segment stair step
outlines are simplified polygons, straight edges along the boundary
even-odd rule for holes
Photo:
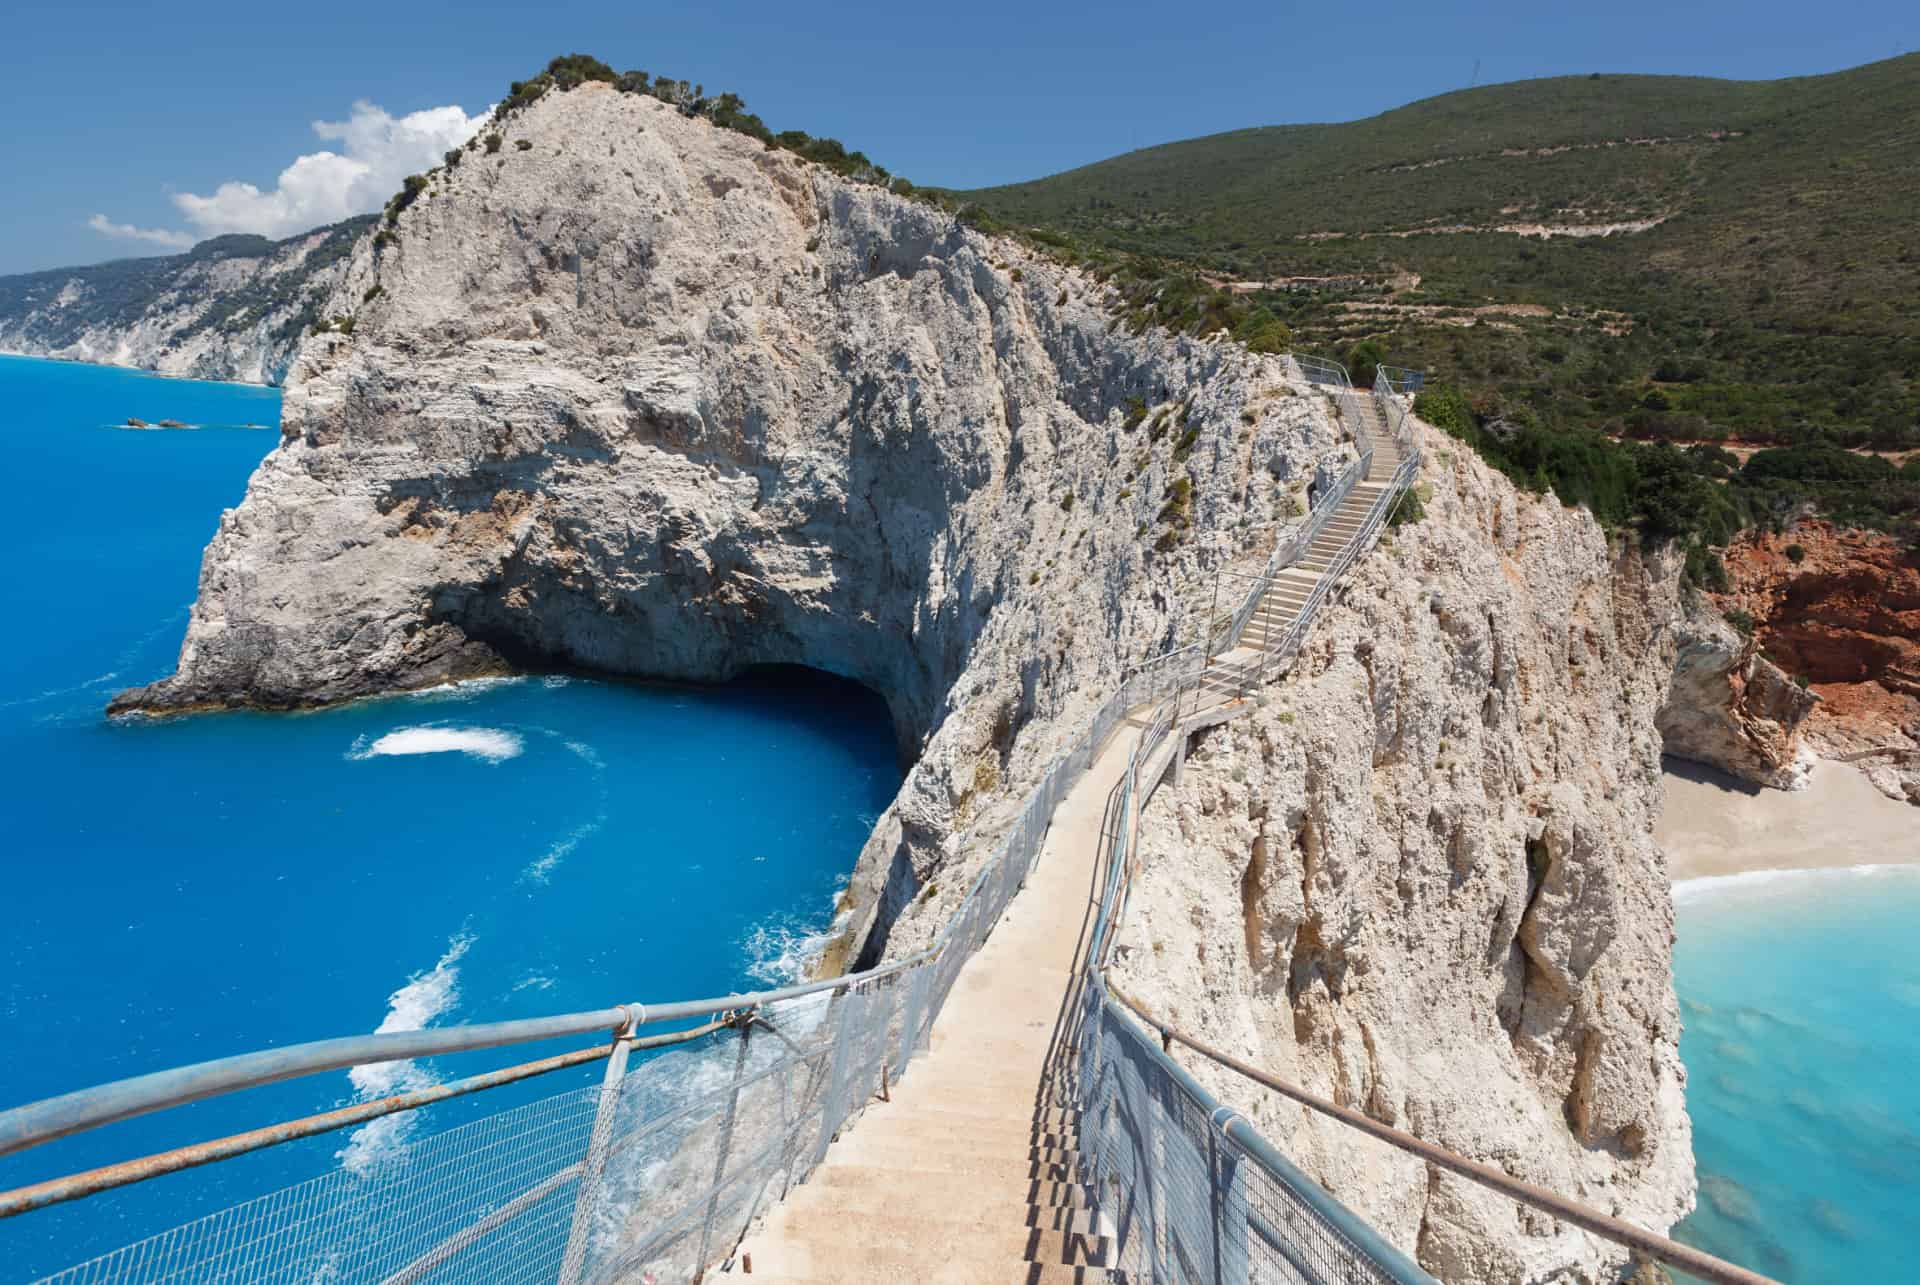
[[[897,1176],[885,1186],[847,1186],[809,1182],[793,1189],[784,1207],[795,1210],[882,1214],[901,1222],[953,1222],[956,1209],[976,1210],[995,1219],[999,1227],[1036,1227],[1087,1234],[1104,1234],[1108,1229],[1099,1222],[1099,1214],[1081,1204],[1029,1204],[1030,1183],[990,1191],[971,1187],[963,1204],[952,1188],[942,1184],[901,1183]]]
[[[1023,1139],[1013,1144],[985,1140],[969,1143],[951,1137],[934,1140],[865,1135],[856,1129],[841,1139],[832,1157],[834,1161],[874,1165],[892,1165],[909,1169],[954,1164],[968,1165],[997,1162],[1023,1165],[1070,1166],[1077,1162],[1077,1149],[1032,1145]]]
[[[1018,1260],[1067,1265],[1107,1266],[1113,1251],[1108,1237],[1026,1225],[1011,1218],[999,1219],[983,1216],[943,1219],[931,1224],[906,1220],[888,1212],[863,1212],[820,1207],[805,1209],[789,1206],[780,1220],[782,1241],[815,1264],[831,1260],[884,1258],[902,1252],[915,1253],[914,1244],[969,1259]]]
[[[1092,1207],[1091,1195],[1085,1185],[1070,1177],[1032,1177],[1007,1181],[1001,1188],[1017,1207],[1059,1205],[1080,1208]],[[889,1194],[897,1193],[902,1188],[901,1171],[889,1167],[831,1161],[819,1167],[805,1184],[838,1190],[874,1191]],[[970,1202],[978,1198],[981,1184],[972,1176],[930,1169],[916,1179],[915,1188],[932,1193],[941,1193]]]
[[[864,1148],[830,1154],[828,1168],[850,1165],[893,1172],[896,1182],[910,1174],[915,1182],[935,1173],[1009,1184],[1037,1181],[1072,1182],[1076,1177],[1075,1167],[1068,1163],[1037,1160],[1021,1156],[970,1155],[924,1147],[891,1147],[869,1142]],[[859,1140],[857,1131],[846,1136],[840,1147]]]

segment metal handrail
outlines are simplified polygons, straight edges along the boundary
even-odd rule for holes
[[[1545,1188],[1514,1178],[1498,1168],[1460,1155],[1303,1090],[1202,1041],[1164,1021],[1108,980],[1105,991],[1167,1042],[1177,1042],[1236,1073],[1313,1110],[1481,1185],[1695,1276],[1724,1285],[1780,1285],[1772,1279],[1572,1201]]]
[[[1350,377],[1345,367],[1337,361],[1308,354],[1292,353],[1288,358],[1300,372],[1304,382],[1336,385],[1340,387],[1351,387]]]
[[[1377,370],[1372,393],[1375,402],[1380,408],[1392,434],[1399,443],[1410,446],[1411,442],[1407,411],[1399,396],[1402,391],[1383,369]],[[1418,377],[1420,372],[1407,372]]]
[[[1419,391],[1425,384],[1425,371],[1381,364],[1376,366],[1376,385],[1384,379],[1390,392],[1398,394],[1407,394]]]
[[[1141,862],[1137,848],[1139,811],[1160,779],[1149,767],[1165,738],[1174,733],[1166,715],[1177,708],[1178,697],[1162,705],[1139,738],[1124,781],[1119,834],[1102,886],[1083,985],[1103,1011],[1136,1016],[1162,1036],[1160,1049],[1142,1040],[1143,1056],[1159,1065],[1211,1111],[1220,1128],[1292,1191],[1307,1199],[1324,1198],[1315,1208],[1396,1280],[1426,1281],[1430,1278],[1262,1140],[1237,1113],[1217,1103],[1171,1055],[1170,1044],[1176,1041],[1227,1068],[1319,1112],[1489,1188],[1540,1209],[1641,1254],[1719,1285],[1780,1285],[1770,1278],[1580,1205],[1543,1188],[1514,1179],[1497,1168],[1463,1157],[1298,1089],[1159,1020],[1112,984],[1105,973]],[[1374,395],[1403,414],[1388,422],[1408,453],[1370,508],[1364,523],[1321,577],[1273,658],[1282,662],[1297,652],[1305,633],[1342,574],[1365,552],[1420,468],[1421,456],[1390,383],[1376,375]],[[1351,486],[1339,490],[1323,507],[1330,512]]]
[[[1210,1126],[1241,1149],[1250,1159],[1340,1233],[1354,1251],[1371,1262],[1398,1285],[1437,1285],[1441,1284],[1273,1146],[1240,1113],[1222,1103],[1196,1080],[1192,1073],[1168,1055],[1164,1046],[1158,1048],[1135,1034],[1137,1051],[1171,1078],[1206,1113]],[[1105,1011],[1120,1013],[1114,999],[1120,994],[1101,972],[1089,972],[1088,987]]]

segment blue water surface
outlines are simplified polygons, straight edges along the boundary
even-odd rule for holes
[[[101,711],[113,691],[169,673],[184,631],[203,546],[277,436],[277,392],[30,359],[0,358],[0,428],[11,469],[9,627],[0,637],[0,815],[5,830],[0,959],[0,1107],[183,1063],[296,1041],[389,1029],[553,1014],[751,989],[789,978],[901,776],[885,708],[869,692],[823,677],[783,671],[704,690],[547,676],[498,681],[300,715],[229,714],[109,721]],[[341,1164],[388,1135],[341,1133],[0,1223],[0,1280],[27,1278]],[[372,1090],[337,1072],[167,1112],[0,1159],[0,1188],[352,1102]],[[592,1067],[433,1109],[422,1130],[595,1081]],[[429,1083],[593,1042],[582,1039],[426,1064],[407,1073]],[[120,427],[128,417],[182,420],[195,428],[144,432]]]
[[[1678,1238],[1795,1285],[1914,1280],[1920,1244],[1920,948],[1920,867],[1879,867],[1859,870],[1802,872],[1706,881],[1679,889],[1675,969],[1685,1025],[1682,1042],[1701,1191],[1698,1210],[1675,1232]]]

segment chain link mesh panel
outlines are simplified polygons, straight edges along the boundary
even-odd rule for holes
[[[1134,1282],[1215,1282],[1251,1285],[1407,1285],[1432,1279],[1396,1255],[1371,1255],[1342,1224],[1359,1222],[1322,1192],[1308,1192],[1309,1179],[1265,1164],[1224,1128],[1232,1116],[1200,1088],[1107,998],[1097,978],[1087,979],[1077,1009],[1079,1030],[1073,1075],[1081,1114],[1080,1157],[1083,1178],[1111,1228],[1113,1263]]]
[[[598,1102],[598,1089],[569,1091],[411,1142],[396,1157],[361,1175],[343,1169],[241,1204],[45,1278],[62,1284],[178,1282],[208,1285],[255,1282],[521,1280],[549,1278],[566,1238],[582,1158]]]

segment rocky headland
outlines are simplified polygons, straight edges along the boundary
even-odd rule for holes
[[[767,663],[801,663],[857,678],[886,696],[910,772],[862,854],[845,899],[847,956],[873,960],[929,941],[1012,820],[1027,789],[1133,664],[1198,636],[1219,566],[1256,566],[1353,450],[1279,358],[1122,324],[1100,280],[652,100],[591,83],[520,108],[353,250],[322,311],[353,321],[303,341],[287,377],[282,438],[210,544],[177,673],[115,700],[117,711],[303,707],[522,667],[708,681]],[[1662,1230],[1690,1207],[1693,1179],[1670,963],[1672,913],[1664,860],[1649,836],[1658,797],[1659,729],[1685,627],[1677,561],[1609,540],[1585,513],[1525,495],[1434,433],[1427,515],[1361,564],[1343,600],[1323,615],[1294,674],[1257,713],[1199,739],[1180,782],[1156,798],[1123,969],[1131,985],[1225,1045],[1391,1122]],[[1354,1206],[1448,1279],[1614,1280],[1623,1263],[1592,1239],[1267,1104],[1254,1117]]]
[[[363,216],[273,242],[262,237],[234,235],[212,238],[181,254],[0,277],[0,351],[146,369],[170,376],[264,384],[279,384],[308,329],[328,317],[320,307],[344,274],[349,253],[373,220]]]

